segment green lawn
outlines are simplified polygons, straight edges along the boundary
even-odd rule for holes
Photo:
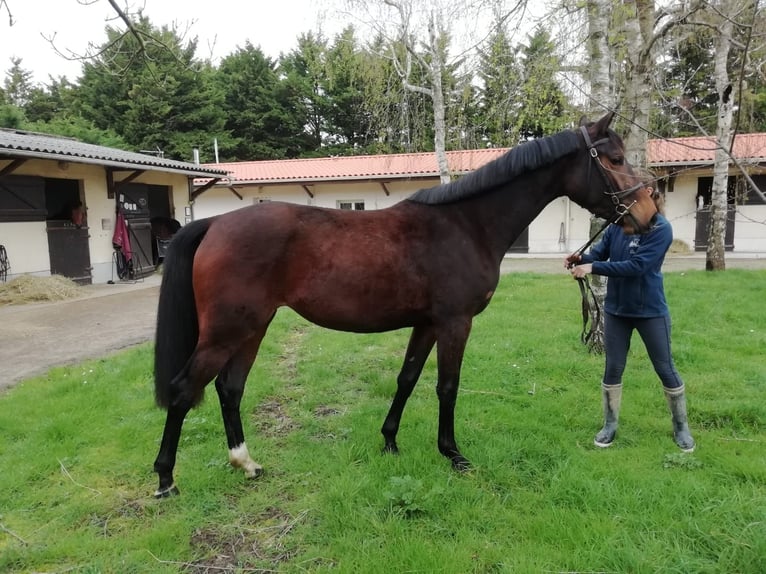
[[[379,429],[389,405],[409,332],[357,336],[318,329],[287,310],[278,313],[250,379],[241,410],[252,455],[266,470],[266,476],[251,482],[229,466],[215,391],[186,419],[175,474],[182,496],[160,501],[151,498],[157,482],[152,470],[165,415],[153,405],[150,344],[110,358],[59,369],[16,386],[0,398],[0,572],[194,572],[492,573],[499,572],[764,573],[766,562],[766,271],[731,270],[721,273],[690,272],[665,275],[674,324],[674,356],[688,390],[690,424],[698,445],[695,453],[683,456],[674,445],[664,395],[637,336],[626,373],[621,426],[615,446],[604,451],[591,445],[601,421],[600,384],[603,357],[588,355],[579,342],[579,290],[567,276],[521,274],[504,276],[489,309],[475,320],[465,359],[456,416],[457,442],[476,468],[472,473],[457,475],[436,449],[437,406],[433,356],[405,411],[399,436],[400,456],[382,455]]]

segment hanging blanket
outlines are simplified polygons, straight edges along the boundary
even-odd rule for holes
[[[132,252],[126,220],[122,212],[117,212],[116,221],[112,241],[114,248],[121,251],[126,261],[130,261],[132,258]]]

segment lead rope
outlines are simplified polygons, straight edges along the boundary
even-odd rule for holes
[[[580,338],[582,343],[587,345],[597,331],[601,321],[601,308],[588,279],[587,276],[580,278],[576,278],[581,295],[582,329]],[[577,255],[582,255],[606,228],[611,223],[607,220],[598,231],[581,247],[574,253]],[[594,313],[590,313],[593,308]]]

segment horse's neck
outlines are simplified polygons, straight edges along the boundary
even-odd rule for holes
[[[550,169],[546,169],[519,176],[510,183],[477,199],[468,206],[466,212],[476,225],[480,227],[494,256],[501,259],[512,244],[534,220],[551,201],[563,195],[563,186],[560,172]]]

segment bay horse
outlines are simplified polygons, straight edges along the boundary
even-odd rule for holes
[[[158,307],[154,368],[156,403],[168,410],[161,444],[153,469],[159,474],[158,498],[179,493],[172,476],[183,422],[189,410],[201,401],[206,385],[215,378],[232,466],[242,468],[248,477],[260,476],[263,468],[251,458],[244,437],[239,408],[245,383],[270,322],[280,306],[287,306],[317,326],[364,334],[412,327],[393,402],[382,426],[385,452],[398,453],[396,438],[403,410],[432,348],[437,346],[438,449],[458,471],[472,467],[461,453],[454,437],[454,415],[461,365],[473,318],[488,306],[500,277],[500,263],[509,247],[550,201],[564,195],[603,218],[630,223],[637,230],[647,230],[651,216],[639,191],[642,185],[624,155],[623,142],[610,127],[612,112],[594,123],[519,145],[496,160],[455,181],[419,191],[389,208],[371,211],[347,211],[276,202],[262,203],[187,224],[174,236],[166,256]]]

